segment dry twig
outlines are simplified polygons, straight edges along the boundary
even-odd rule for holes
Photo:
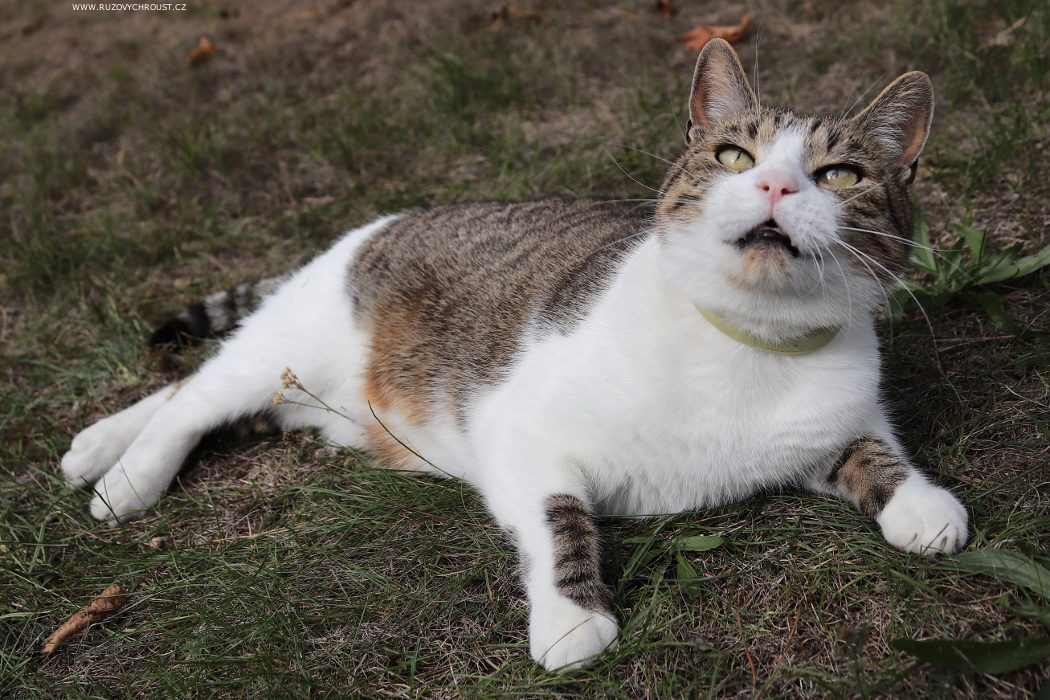
[[[108,618],[126,605],[129,599],[120,586],[111,586],[106,589],[90,603],[71,616],[48,637],[42,648],[42,653],[48,654],[53,652],[75,634],[95,623]]]

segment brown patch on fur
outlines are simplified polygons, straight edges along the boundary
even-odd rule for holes
[[[427,418],[428,410],[424,389],[426,385],[425,366],[404,361],[403,348],[417,348],[425,344],[426,338],[422,335],[423,327],[418,318],[418,307],[406,302],[405,306],[389,309],[385,314],[375,317],[372,324],[370,360],[366,373],[365,398],[375,411],[381,415],[395,413],[412,424],[419,425]]]
[[[877,517],[900,484],[908,475],[909,467],[884,441],[871,436],[863,436],[848,444],[828,477],[828,482],[844,493],[857,507],[860,512],[872,518]]]
[[[614,274],[623,253],[648,235],[649,211],[624,202],[552,199],[518,203],[477,203],[440,207],[407,215],[372,235],[363,245],[349,268],[348,279],[356,319],[373,332],[366,378],[366,396],[379,411],[393,412],[414,423],[423,422],[433,412],[449,412],[463,418],[466,404],[479,387],[498,381],[512,362],[532,326],[537,334],[569,332]]]
[[[368,426],[365,450],[384,467],[396,470],[406,470],[413,471],[420,470],[425,466],[420,458],[395,439],[383,426],[376,423]]]
[[[613,613],[613,599],[611,590],[601,579],[599,561],[599,544],[598,533],[587,507],[579,498],[568,494],[556,494],[548,497],[545,502],[546,521],[551,530],[554,547],[555,566],[554,571],[555,585],[560,593],[585,609],[607,613]]]

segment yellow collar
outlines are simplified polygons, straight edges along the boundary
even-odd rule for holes
[[[799,337],[781,342],[770,342],[739,326],[717,313],[697,306],[699,313],[720,332],[742,344],[760,350],[782,354],[799,355],[813,352],[823,347],[832,341],[840,329],[836,327],[832,328],[818,328]]]

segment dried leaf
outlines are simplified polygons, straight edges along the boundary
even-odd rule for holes
[[[206,36],[201,36],[196,47],[190,50],[187,54],[187,59],[191,65],[197,65],[208,59],[217,49],[216,45]]]
[[[674,10],[671,0],[654,0],[653,5],[654,11],[662,17],[669,20],[674,14]]]
[[[46,639],[42,649],[42,653],[49,654],[53,652],[75,634],[95,623],[104,620],[118,611],[127,604],[129,598],[120,586],[112,586],[106,589],[89,604],[71,616]]]
[[[1015,21],[1008,27],[999,32],[984,43],[980,48],[985,49],[1008,46],[1013,43],[1015,37],[1014,32],[1025,24],[1028,18],[1024,16]]]
[[[513,22],[524,20],[544,24],[548,21],[547,17],[541,13],[520,8],[512,4],[507,4],[492,12],[490,22],[483,28],[486,30],[497,30]]]
[[[741,40],[749,27],[751,19],[749,15],[745,14],[737,25],[700,25],[679,37],[679,42],[697,52],[710,40],[714,38],[721,38],[732,44]]]

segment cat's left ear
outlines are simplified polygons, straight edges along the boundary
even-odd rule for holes
[[[864,111],[853,118],[872,136],[880,142],[896,168],[911,170],[914,178],[914,169],[919,155],[929,135],[934,109],[934,96],[932,82],[926,73],[914,71],[901,76],[883,90]]]

